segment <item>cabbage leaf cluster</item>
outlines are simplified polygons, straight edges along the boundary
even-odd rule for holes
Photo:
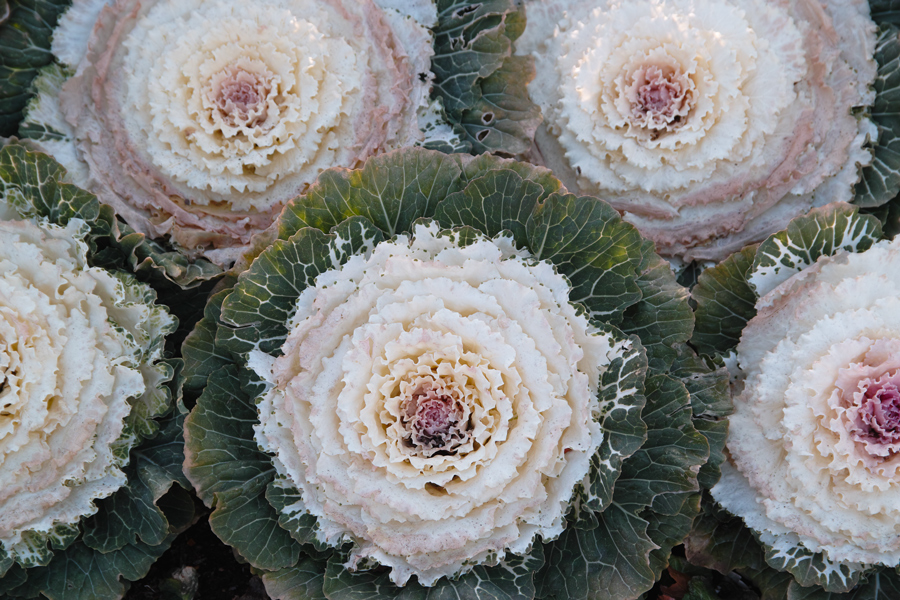
[[[883,240],[880,221],[846,204],[833,204],[793,220],[787,229],[737,254],[702,274],[693,293],[697,304],[697,328],[692,341],[701,351],[730,355],[735,362],[736,398],[727,445],[730,461],[723,464],[721,481],[712,489],[712,497],[740,520],[709,504],[688,540],[688,554],[693,561],[726,571],[736,569],[769,593],[798,597],[808,593],[853,594],[854,598],[879,598],[897,589],[896,507],[893,438],[896,427],[892,405],[897,373],[895,287],[898,274],[896,241]]]
[[[278,239],[212,296],[203,319],[185,342],[186,387],[201,394],[186,424],[186,472],[211,512],[212,529],[260,571],[272,597],[403,597],[425,593],[490,594],[502,597],[634,598],[652,586],[699,509],[700,490],[715,483],[729,404],[724,367],[698,358],[685,346],[693,327],[687,296],[654,248],[602,201],[572,196],[544,169],[493,157],[466,158],[413,148],[371,158],[361,170],[327,170],[305,196],[289,204],[278,222]]]
[[[109,224],[115,217],[90,194],[64,181],[65,171],[50,158],[11,144],[0,150],[0,217],[2,292],[0,421],[0,594],[9,598],[120,598],[129,582],[141,578],[194,516],[189,484],[181,472],[183,411],[173,406],[181,363],[164,356],[164,343],[178,323],[156,300],[156,292],[118,267],[104,268],[116,252]]]

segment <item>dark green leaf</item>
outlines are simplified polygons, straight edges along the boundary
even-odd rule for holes
[[[451,126],[462,131],[467,142],[464,152],[497,152],[508,155],[520,155],[530,151],[535,130],[541,121],[540,110],[530,99],[526,85],[534,76],[533,58],[513,56],[513,42],[524,30],[524,5],[514,0],[484,0],[478,3],[467,0],[438,0],[438,22],[434,30],[434,55],[432,59],[432,71],[435,75],[432,97],[440,100]]]
[[[26,569],[22,568],[20,565],[13,563],[3,575],[0,575],[0,597],[4,597],[3,594],[7,594],[26,583],[27,575]]]
[[[560,190],[562,185],[549,169],[524,162],[500,158],[488,154],[475,157],[461,157],[463,186],[474,179],[479,178],[496,169],[506,169],[514,171],[523,179],[539,184],[543,189],[542,198]]]
[[[604,202],[590,197],[577,198],[573,195],[554,193],[536,207],[526,226],[529,248],[536,258],[551,261],[571,281],[570,301],[585,305],[592,318],[616,324],[620,321],[625,310],[641,300],[642,294],[637,278],[643,259],[643,240],[633,226],[622,221],[617,212]]]
[[[435,217],[443,227],[470,226],[492,237],[505,230],[511,232],[517,246],[521,248],[527,246],[526,222],[532,213],[537,202],[543,195],[544,189],[536,183],[523,179],[514,171],[507,169],[493,169],[482,176],[472,180],[462,191],[449,195],[438,207]]]
[[[461,170],[457,159],[435,151],[407,148],[369,159],[361,170],[332,169],[324,172],[306,194],[288,204],[279,220],[279,238],[287,239],[304,227],[314,227],[325,233],[349,217],[363,216],[389,236],[409,231],[411,224],[418,218],[433,216],[437,204],[449,194],[461,188],[459,177]]]
[[[64,182],[66,170],[48,155],[28,151],[20,144],[9,144],[0,150],[0,194],[21,213],[23,217],[46,217],[52,222],[63,225],[75,216],[93,224],[100,214],[100,203],[94,195],[72,184]]]
[[[614,488],[613,501],[605,511],[596,515],[599,523],[593,529],[576,525],[567,529],[557,542],[547,547],[547,564],[540,577],[538,597],[584,599],[601,597],[611,600],[635,598],[652,587],[666,561],[670,551],[687,533],[698,508],[697,468],[708,456],[707,440],[691,426],[691,406],[686,387],[674,378],[658,375],[647,378],[647,403],[641,415],[648,428],[647,442],[623,464],[622,472]]]
[[[0,20],[0,136],[7,137],[14,135],[22,118],[25,107],[32,94],[31,85],[39,70],[54,60],[50,49],[52,33],[60,16],[70,4],[72,0],[13,0],[12,2],[4,1],[0,7],[0,16],[6,13],[6,18]]]
[[[222,302],[231,292],[236,279],[231,279],[222,283],[224,287],[209,297],[204,312],[204,317],[195,326],[185,339],[181,349],[184,360],[184,388],[191,390],[203,390],[210,374],[231,362],[231,356],[226,352],[216,347],[215,338],[221,311]]]
[[[643,247],[643,260],[639,268],[637,283],[642,294],[641,301],[629,307],[625,312],[621,327],[625,333],[638,335],[647,352],[651,370],[665,371],[671,366],[677,355],[676,345],[685,343],[690,339],[694,325],[694,315],[688,300],[689,294],[688,290],[677,283],[668,263],[654,252],[653,242],[646,241]]]
[[[486,0],[479,2],[460,0],[437,0],[438,22],[434,30],[434,55],[432,59],[432,71],[435,75],[433,95],[440,97],[451,120],[458,121],[463,111],[472,106],[481,98],[481,89],[477,83],[499,69],[506,58],[512,55],[512,41],[505,33],[508,15],[517,13],[514,0]]]
[[[160,431],[154,438],[147,440],[131,452],[131,462],[125,470],[129,482],[108,498],[100,502],[98,512],[85,522],[83,540],[90,548],[106,553],[140,541],[151,546],[161,544],[171,532],[170,524],[158,502],[169,490],[173,483],[177,483],[185,489],[192,489],[182,471],[184,456],[183,426],[184,416],[176,412],[163,420]]]
[[[709,355],[726,354],[736,346],[745,325],[756,313],[755,306],[758,296],[747,280],[757,251],[757,246],[749,246],[732,255],[715,267],[708,269],[701,274],[691,294],[697,305],[695,316],[695,330],[690,342],[700,353]]]
[[[300,545],[278,523],[278,514],[265,498],[266,487],[274,474],[274,469],[267,479],[258,479],[251,481],[243,486],[216,492],[215,508],[209,518],[210,526],[214,533],[226,544],[233,547],[245,559],[256,568],[271,571],[279,570],[296,564],[302,552]]]
[[[701,489],[709,489],[718,482],[721,474],[719,466],[725,459],[724,449],[728,430],[728,422],[725,418],[733,412],[728,371],[724,365],[709,358],[705,359],[698,356],[687,346],[680,346],[678,358],[672,367],[670,374],[680,379],[685,385],[690,393],[694,427],[706,437],[710,450],[710,456],[699,472],[698,479]]]
[[[772,567],[779,571],[786,571],[792,574],[799,586],[821,586],[827,591],[837,593],[847,592],[857,584],[861,573],[858,569],[854,569],[845,564],[835,563],[827,560],[822,553],[814,553],[801,546],[797,546],[787,551],[778,551],[773,548],[765,547],[765,560]]]
[[[167,521],[161,510],[156,507],[152,491],[143,481],[131,474],[129,483],[114,494],[100,503],[99,511],[85,523],[84,543],[92,549],[106,553],[118,550],[129,544],[137,542],[138,538],[148,545],[155,546],[161,543],[169,533]]]
[[[153,546],[141,543],[128,545],[114,552],[104,553],[92,549],[79,541],[64,551],[56,553],[49,566],[29,570],[25,584],[11,591],[12,596],[34,597],[41,593],[51,600],[119,600],[126,590],[126,583],[121,580],[134,581],[145,576],[152,565],[170,545],[175,535],[168,535],[159,545]]]
[[[542,121],[540,108],[532,102],[527,92],[527,83],[533,79],[535,74],[534,63],[532,57],[510,56],[490,75],[481,81],[481,98],[462,114],[461,124],[471,145],[471,153],[496,152],[508,155],[523,155],[531,150],[536,129]]]
[[[242,392],[235,366],[222,367],[210,377],[208,385],[198,400],[196,406],[185,421],[185,472],[195,487],[198,495],[207,505],[211,505],[217,492],[241,488],[259,481],[269,482],[274,475],[274,468],[270,458],[258,449],[252,427],[258,420],[256,408],[251,399]]]
[[[325,569],[325,562],[304,557],[298,564],[278,571],[263,574],[262,579],[268,594],[273,600],[326,600],[323,588]]]
[[[900,23],[900,0],[869,0],[869,4],[872,18],[878,23]]]
[[[876,96],[871,112],[872,119],[878,129],[878,140],[874,147],[874,157],[871,165],[863,168],[861,179],[856,187],[854,203],[863,207],[880,206],[896,196],[900,189],[900,95],[897,90],[900,86],[900,43],[898,26],[886,24],[880,27],[875,53],[875,58],[878,64],[878,70],[874,85]],[[897,22],[900,14],[893,6],[889,11],[879,12],[882,20]]]
[[[325,575],[324,590],[329,600],[366,600],[374,598],[404,600],[529,600],[535,597],[534,576],[543,564],[543,550],[538,542],[532,553],[524,557],[512,555],[502,560],[495,566],[477,566],[469,572],[453,580],[441,577],[433,587],[423,587],[413,578],[400,588],[392,584],[386,569],[378,568],[350,572],[343,567],[343,556],[336,554],[329,560]]]
[[[322,551],[327,547],[316,540],[317,519],[309,513],[304,504],[300,493],[297,489],[283,487],[281,480],[275,479],[268,486],[265,494],[267,499],[278,515],[278,524],[284,529],[289,532],[292,537],[301,544],[312,544]]]
[[[787,600],[895,600],[900,597],[900,578],[894,570],[887,568],[880,568],[866,576],[864,581],[857,587],[851,591],[844,593],[830,593],[818,587],[803,587],[796,582],[791,582],[787,592]]]

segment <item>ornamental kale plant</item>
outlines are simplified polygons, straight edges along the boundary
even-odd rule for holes
[[[900,586],[896,573],[900,552],[895,532],[898,525],[896,471],[900,414],[897,285],[900,280],[899,242],[883,239],[879,221],[845,204],[834,204],[792,221],[789,227],[702,274],[694,293],[698,306],[694,343],[704,351],[728,353],[734,358],[737,393],[727,441],[728,460],[722,466],[722,479],[712,490],[713,499],[748,526],[710,505],[692,533],[688,549],[693,561],[726,570],[736,569],[774,597],[781,593],[791,597],[838,597],[853,589],[853,598],[893,598]]]
[[[601,196],[622,212],[667,256],[717,261],[785,227],[790,219],[833,201],[855,202],[864,207],[882,206],[900,191],[896,110],[898,31],[888,2],[857,0],[603,0],[528,0],[528,27],[516,45],[519,52],[535,57],[537,74],[528,91],[542,109],[546,124],[537,132],[535,160],[552,168],[570,189]]]
[[[497,151],[513,155],[527,151],[540,115],[524,95],[531,60],[512,56],[512,41],[524,27],[521,9],[511,0],[469,7],[458,2],[367,0],[266,0],[249,4],[238,0],[204,1],[107,2],[103,0],[75,0],[53,32],[52,52],[59,62],[44,69],[34,84],[37,94],[19,131],[63,162],[74,182],[95,193],[137,231],[152,239],[165,238],[179,251],[213,273],[232,264],[250,246],[251,238],[269,227],[287,202],[305,190],[324,169],[334,166],[357,167],[369,156],[405,146],[424,145],[450,151]]]
[[[110,257],[112,210],[100,207],[96,197],[64,181],[66,172],[48,157],[11,144],[0,150],[0,595],[5,598],[120,599],[130,581],[140,579],[193,517],[193,503],[185,490],[191,488],[181,472],[183,411],[172,405],[180,363],[163,356],[165,337],[176,329],[176,319],[155,302],[156,293],[122,269],[101,267]]]
[[[270,595],[276,598],[405,598],[433,593],[524,598],[634,598],[650,589],[698,512],[700,493],[717,481],[725,423],[717,419],[730,411],[725,368],[699,359],[686,346],[694,319],[685,292],[648,242],[601,200],[570,195],[546,170],[485,155],[479,159],[410,148],[370,159],[361,170],[327,169],[305,195],[290,203],[277,223],[279,237],[212,296],[204,318],[185,342],[186,387],[201,394],[185,425],[185,471],[203,501],[212,507],[211,528],[261,574]]]

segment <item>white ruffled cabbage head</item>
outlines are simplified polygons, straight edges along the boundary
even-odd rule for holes
[[[873,103],[875,29],[866,0],[602,0],[533,0],[527,3],[528,26],[517,44],[518,52],[535,55],[537,75],[528,88],[534,101],[542,107],[546,125],[536,139],[541,157],[572,188],[604,197],[655,242],[662,254],[717,260],[783,227],[790,218],[832,201],[851,201],[860,165],[869,164],[872,155],[862,146],[877,133],[869,119],[856,116],[852,108]]]
[[[216,0],[103,1],[77,0],[55,31],[53,51],[77,73],[61,90],[59,104],[78,151],[50,148],[63,161],[75,157],[89,166],[69,165],[71,173],[84,175],[78,182],[115,207],[136,230],[154,237],[168,235],[188,252],[200,251],[220,265],[234,260],[253,234],[269,226],[286,201],[300,194],[326,167],[356,167],[370,155],[422,141],[417,114],[427,106],[430,83],[431,32],[426,28],[436,16],[432,3],[413,2],[404,13],[368,0]],[[419,23],[410,14],[429,20]]]
[[[723,478],[711,493],[728,510],[742,517],[766,544],[786,553],[800,544],[813,552],[823,552],[832,562],[893,565],[900,563],[900,348],[900,241],[882,241],[860,254],[841,252],[831,258],[823,258],[760,298],[758,315],[747,324],[736,354],[745,379],[731,420],[727,445],[733,463],[723,465]]]
[[[150,363],[160,358],[159,334],[173,328],[173,319],[159,308],[145,303],[147,290],[135,282],[86,265],[87,245],[81,240],[86,225],[73,219],[66,228],[23,221],[0,221],[0,548],[22,565],[30,565],[45,551],[48,539],[97,511],[94,502],[113,493],[127,481],[121,469],[136,438],[126,421],[135,400],[154,392],[161,374]]]
[[[306,510],[318,518],[318,538],[334,546],[350,538],[356,544],[350,565],[368,556],[392,568],[391,580],[402,586],[414,573],[424,586],[479,563],[495,562],[507,552],[526,554],[538,534],[546,541],[560,535],[574,488],[589,472],[589,460],[603,439],[597,419],[599,378],[610,362],[631,346],[595,330],[568,301],[569,285],[549,263],[531,261],[507,238],[481,239],[462,249],[432,226],[419,225],[412,240],[404,236],[379,244],[369,256],[354,256],[340,269],[325,272],[300,296],[281,358],[254,352],[249,363],[274,387],[259,402],[258,444],[273,455],[284,486],[300,489]]]

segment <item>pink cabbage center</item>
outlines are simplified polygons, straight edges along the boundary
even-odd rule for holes
[[[407,444],[422,453],[429,456],[437,453],[448,454],[465,442],[469,435],[469,429],[465,410],[460,400],[446,393],[446,388],[439,390],[436,386],[425,383],[417,388],[409,397],[403,400],[401,407],[402,412],[401,421],[407,432]]]
[[[886,457],[900,451],[900,372],[894,372],[875,379],[871,378],[862,379],[858,385],[858,390],[854,394],[854,405],[851,409],[851,434],[855,441],[863,445],[868,453],[882,457]]]
[[[632,82],[625,92],[631,107],[631,120],[634,125],[655,130],[672,130],[681,126],[694,105],[694,99],[692,81],[679,70],[652,65],[638,68],[632,75]]]
[[[209,99],[215,107],[220,121],[232,127],[243,128],[251,128],[256,127],[265,121],[268,115],[267,99],[272,89],[272,84],[267,78],[232,65],[225,69],[217,76],[209,92]]]

